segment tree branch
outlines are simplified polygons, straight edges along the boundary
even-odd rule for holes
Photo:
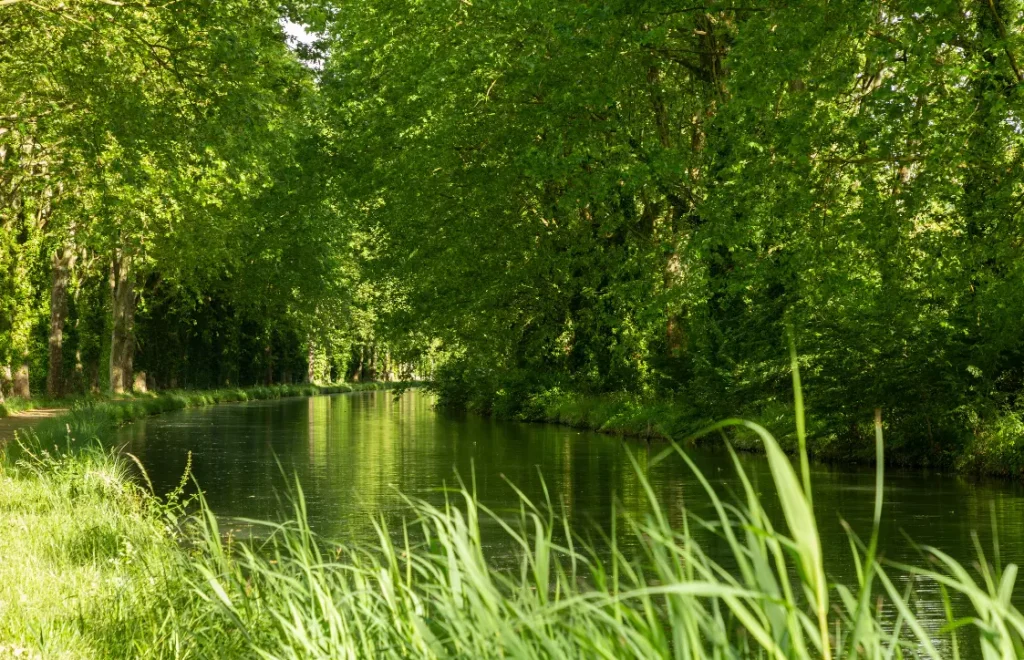
[[[1014,55],[1009,46],[1006,28],[994,5],[994,0],[988,0],[988,5],[999,31],[1000,36],[1003,42],[1004,50],[1017,79],[1018,83],[1024,82],[1024,77],[1017,63]]]

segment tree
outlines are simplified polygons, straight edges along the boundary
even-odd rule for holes
[[[107,265],[89,276],[111,280],[109,384],[115,393],[132,388],[136,308],[148,282],[159,280],[182,291],[200,289],[245,259],[242,238],[253,238],[250,200],[274,186],[272,171],[294,156],[294,143],[301,131],[302,97],[309,93],[310,75],[284,43],[277,5],[260,1],[210,2],[201,0],[165,6],[127,3],[21,3],[1,9],[0,38],[7,47],[0,63],[0,77],[19,83],[6,87],[2,106],[21,108],[16,127],[1,134],[12,145],[3,152],[21,157],[5,161],[7,178],[20,195],[0,201],[0,217],[6,225],[18,218],[27,226],[26,202],[34,205],[36,219],[28,234],[52,246],[48,382],[54,395],[60,392],[61,349],[69,274],[80,251],[107,255]],[[20,294],[21,301],[38,296],[39,285]],[[28,260],[32,250],[20,249]],[[14,273],[10,281],[26,279]],[[9,337],[24,336],[11,329]]]
[[[1021,387],[1020,294],[1021,142],[1020,8],[1016,2],[929,3],[907,0],[870,9],[854,2],[706,4],[683,8],[663,2],[521,3],[351,3],[328,22],[322,86],[337,196],[367,240],[361,272],[386,296],[373,332],[392,341],[414,335],[442,342],[450,356],[448,385],[490,401],[555,385],[579,390],[678,393],[703,406],[709,415],[766,409],[787,398],[785,333],[792,326],[809,367],[811,402],[827,420],[837,452],[860,452],[856,421],[882,405],[913,461],[958,448],[1015,406]]]

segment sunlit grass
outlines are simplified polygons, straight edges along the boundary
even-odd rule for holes
[[[821,540],[803,481],[772,436],[756,424],[732,419],[705,430],[711,432],[741,424],[763,440],[784,519],[782,528],[776,527],[733,453],[741,497],[737,503],[722,498],[677,444],[660,457],[677,456],[694,472],[717,513],[711,521],[689,517],[675,529],[636,465],[649,499],[649,515],[629,521],[632,553],[625,553],[614,530],[605,547],[585,542],[548,501],[537,506],[521,495],[519,513],[511,518],[485,508],[465,486],[452,492],[444,507],[409,501],[410,523],[396,530],[377,523],[378,541],[365,547],[320,542],[309,528],[300,490],[292,522],[269,526],[269,539],[259,544],[225,544],[212,514],[204,518],[201,594],[222,613],[222,625],[240,633],[260,657],[445,657],[768,658],[1021,657],[1024,619],[1012,603],[1016,566],[1000,567],[979,554],[974,573],[940,551],[925,549],[936,560],[932,568],[885,565],[877,560],[877,531],[883,504],[878,490],[874,528],[866,545],[850,531],[851,560],[857,564],[858,584],[830,584],[822,560]],[[949,619],[943,631],[930,633],[916,615],[913,590],[900,591],[895,584],[907,575],[942,587]],[[517,552],[513,569],[488,557],[481,528],[486,519],[497,525]],[[725,553],[710,554],[700,540],[713,535],[724,542]],[[971,611],[954,612],[951,593],[965,596]],[[880,423],[876,449],[883,449]]]
[[[645,515],[613,518],[613,529],[595,543],[591,531],[571,528],[557,501],[532,502],[521,492],[517,511],[493,511],[475,497],[472,481],[449,491],[442,506],[409,499],[404,526],[390,527],[379,519],[374,543],[346,544],[319,538],[310,528],[300,485],[296,485],[292,518],[284,523],[252,522],[262,532],[242,540],[223,533],[214,514],[199,501],[188,517],[174,495],[168,504],[151,495],[131,458],[89,449],[62,454],[54,437],[29,444],[19,464],[0,472],[0,553],[16,560],[0,562],[0,657],[525,658],[1024,658],[1024,618],[1013,603],[1017,568],[981,546],[970,567],[930,547],[917,566],[888,564],[877,556],[885,461],[878,460],[873,529],[847,531],[857,580],[853,585],[830,582],[812,504],[813,486],[802,450],[795,467],[771,433],[753,422],[727,419],[696,434],[705,438],[739,427],[762,442],[775,487],[755,489],[732,449],[735,494],[721,494],[688,457],[683,444],[670,444],[650,463],[671,460],[694,473],[701,489],[687,497],[711,502],[714,515],[707,519],[668,510],[656,497],[637,461],[633,463],[649,504]],[[948,619],[941,629],[918,617],[916,588],[940,591]],[[876,418],[875,456],[883,459],[882,423]],[[781,516],[766,513],[770,499],[778,500]]]
[[[35,451],[27,463],[0,468],[0,597],[0,657],[66,658],[124,657],[118,649],[131,649],[136,643],[146,646],[154,634],[150,624],[159,621],[158,605],[164,602],[168,581],[178,577],[163,570],[179,562],[176,532],[158,504],[129,478],[125,464],[104,453],[94,450],[79,452],[74,458],[55,458]]]
[[[95,439],[108,437],[114,428],[143,417],[184,409],[226,403],[276,399],[289,397],[323,395],[409,387],[410,383],[341,383],[334,385],[296,384],[194,391],[186,390],[171,390],[155,393],[129,395],[114,399],[76,399],[67,414],[42,420],[32,428],[43,446],[59,446],[63,450],[71,449],[68,440],[83,441],[88,445]],[[14,454],[18,448],[14,445]]]

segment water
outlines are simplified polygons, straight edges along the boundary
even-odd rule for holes
[[[474,479],[480,500],[497,511],[518,509],[518,500],[509,480],[538,502],[544,499],[542,481],[579,530],[608,530],[615,500],[626,514],[643,515],[646,498],[626,452],[631,452],[677,523],[684,503],[690,511],[710,516],[707,500],[689,469],[676,457],[650,468],[650,459],[665,447],[557,426],[514,423],[436,412],[429,395],[411,390],[396,400],[390,392],[377,392],[225,405],[175,412],[139,421],[122,429],[118,440],[142,460],[158,492],[171,491],[179,482],[190,451],[194,474],[213,510],[224,518],[278,519],[288,511],[280,495],[296,477],[302,484],[312,525],[323,535],[345,541],[369,538],[373,515],[397,522],[405,510],[401,494],[442,502],[442,487]],[[919,563],[919,555],[904,534],[920,544],[935,545],[968,564],[976,555],[973,533],[989,553],[993,517],[997,524],[1003,562],[1024,560],[1024,489],[1006,482],[979,483],[949,475],[890,470],[887,475],[881,539],[882,554],[890,559]],[[873,512],[874,470],[813,466],[814,497],[828,573],[836,581],[856,582],[841,518],[867,539]],[[722,496],[740,489],[730,458],[724,452],[700,451],[690,454]],[[766,461],[759,455],[743,455],[740,460],[751,479],[763,492],[766,509],[778,510]],[[937,590],[922,584],[916,590],[921,616],[934,630],[945,621]],[[495,541],[494,553],[508,551]]]

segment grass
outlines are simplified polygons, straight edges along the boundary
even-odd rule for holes
[[[849,530],[850,558],[858,566],[856,584],[833,584],[826,575],[805,460],[796,469],[773,436],[752,421],[728,420],[706,428],[692,440],[739,427],[760,439],[769,462],[775,488],[755,490],[734,453],[737,495],[726,499],[698,470],[679,443],[668,444],[656,460],[679,460],[695,473],[716,514],[709,520],[686,516],[675,526],[634,463],[649,500],[648,512],[596,544],[570,526],[552,501],[532,502],[523,496],[515,513],[491,511],[475,497],[472,482],[451,491],[443,507],[409,499],[406,525],[393,529],[378,521],[377,542],[355,546],[318,538],[308,524],[300,483],[293,494],[294,515],[285,523],[264,523],[257,540],[227,537],[201,501],[187,511],[175,497],[163,503],[129,478],[128,459],[88,448],[50,455],[32,443],[21,462],[0,474],[0,547],[7,558],[0,570],[0,655],[31,657],[483,658],[487,657],[564,658],[1003,658],[1024,657],[1024,618],[1013,604],[1017,568],[979,550],[971,569],[936,549],[924,548],[920,566],[893,565],[877,557],[877,530],[883,511],[884,460],[877,461],[874,527],[864,540]],[[896,587],[909,576],[911,585],[939,587],[946,605],[947,623],[941,631],[928,628],[917,616],[915,590]],[[484,528],[516,549],[511,559],[490,556]],[[778,498],[783,515],[775,520],[764,509],[765,498]],[[876,422],[875,451],[881,459],[883,443],[880,423]]]
[[[546,391],[530,399],[518,417],[524,420],[563,424],[575,427],[636,437],[657,438],[668,440],[685,436],[694,426],[694,417],[690,409],[679,401],[653,399],[622,393],[598,395],[581,395],[555,389]]]
[[[68,407],[80,399],[72,398],[62,398],[54,399],[47,397],[34,397],[30,398],[14,397],[7,397],[0,405],[0,419],[13,415],[19,412],[27,411],[42,408],[57,408]]]
[[[170,586],[183,574],[163,569],[180,565],[180,550],[176,531],[161,506],[129,477],[125,463],[97,450],[87,450],[70,457],[57,458],[42,451],[32,451],[32,458],[16,467],[8,465],[0,471],[0,577],[0,658],[115,658],[152,646],[166,593],[181,593],[181,585]]]
[[[199,391],[173,390],[156,393],[130,395],[118,398],[89,399],[76,399],[67,414],[42,420],[33,428],[40,438],[51,439],[62,444],[70,437],[76,441],[83,440],[88,444],[97,438],[106,438],[113,429],[138,418],[176,410],[226,403],[300,396],[310,396],[407,387],[408,383],[344,383],[324,386],[308,384],[266,386],[247,388],[227,388]]]
[[[17,397],[8,398],[0,407],[0,419],[19,412],[42,408],[67,408],[73,410],[92,409],[108,406],[113,415],[129,421],[140,416],[189,407],[194,407],[219,403],[279,398],[293,396],[309,396],[398,387],[400,383],[371,382],[367,383],[341,383],[329,385],[302,384],[259,386],[244,388],[224,388],[208,390],[170,390],[137,394],[131,393],[115,396],[81,396],[53,399],[46,397],[35,397],[28,399]]]
[[[103,450],[98,442],[119,425],[140,417],[176,409],[228,402],[389,388],[391,384],[364,383],[327,386],[295,385],[195,392],[175,391],[110,400],[78,399],[69,414],[45,420],[0,453],[0,581],[0,658],[212,657],[207,654],[194,655],[191,628],[201,628],[206,609],[193,590],[192,539],[185,529],[188,518],[179,491],[159,498],[145,488],[145,478],[130,458]],[[231,649],[220,644],[216,656]]]

